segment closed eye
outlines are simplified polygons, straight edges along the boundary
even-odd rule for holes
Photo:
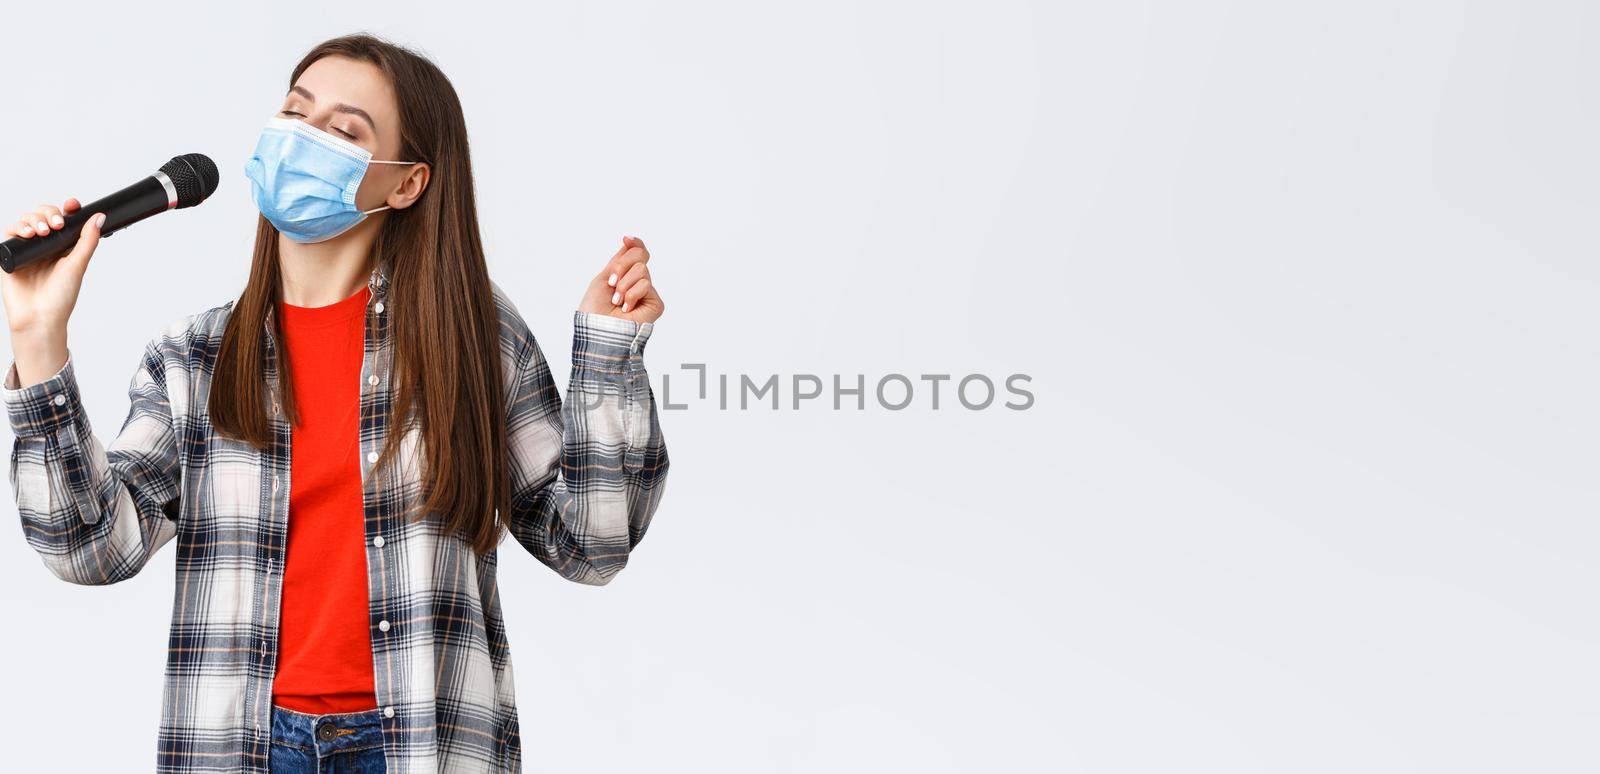
[[[304,115],[294,110],[285,109],[280,111],[280,115],[288,116],[298,118],[304,118]],[[329,127],[334,131],[352,140],[356,139],[355,135],[337,127]]]

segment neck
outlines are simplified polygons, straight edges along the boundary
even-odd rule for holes
[[[279,233],[280,300],[291,305],[309,307],[325,306],[349,297],[367,283],[371,270],[372,250],[382,218],[376,213],[343,234],[325,242],[301,244]]]

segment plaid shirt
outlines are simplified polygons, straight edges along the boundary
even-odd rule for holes
[[[119,435],[105,448],[90,429],[70,360],[52,377],[20,390],[14,360],[0,389],[15,436],[9,471],[25,536],[54,574],[76,584],[108,584],[132,577],[164,543],[176,539],[176,585],[156,764],[159,772],[267,771],[290,486],[291,427],[278,409],[276,355],[270,315],[264,332],[275,440],[265,451],[212,432],[207,405],[211,375],[232,301],[178,321],[149,342],[129,385],[131,407]],[[360,394],[359,432],[372,653],[389,773],[520,771],[521,748],[511,665],[495,580],[496,555],[477,556],[461,537],[443,532],[437,518],[406,521],[402,509],[420,499],[417,419],[407,421],[397,465],[375,470],[372,464],[389,433],[392,315],[406,312],[388,307],[386,266],[371,272]],[[513,496],[508,531],[527,551],[570,581],[601,586],[615,576],[643,535],[661,498],[668,460],[641,354],[653,325],[577,312],[570,388],[564,406],[539,347],[509,298],[494,284],[507,409],[508,461]]]

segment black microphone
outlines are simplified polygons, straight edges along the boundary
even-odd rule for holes
[[[191,153],[175,157],[153,174],[121,190],[81,207],[76,213],[64,216],[64,226],[49,233],[28,238],[12,238],[0,243],[0,268],[9,273],[34,261],[58,258],[70,252],[78,240],[82,225],[95,214],[106,213],[106,218],[101,230],[102,236],[108,236],[123,228],[153,215],[170,209],[191,207],[203,201],[215,191],[219,181],[218,171],[213,161],[203,154]]]

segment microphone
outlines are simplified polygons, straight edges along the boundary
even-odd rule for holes
[[[170,209],[191,207],[203,201],[215,191],[219,181],[218,170],[213,161],[203,154],[191,153],[174,157],[155,173],[123,189],[83,206],[72,215],[64,215],[64,226],[45,235],[28,238],[17,237],[0,242],[0,268],[9,273],[36,261],[58,258],[70,252],[78,240],[82,225],[95,214],[106,213],[106,219],[101,230],[102,236],[108,236],[123,228],[153,215]]]

